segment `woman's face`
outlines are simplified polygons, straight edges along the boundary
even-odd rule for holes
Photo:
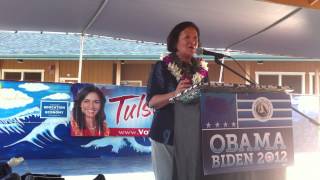
[[[86,118],[95,118],[95,117],[101,108],[101,101],[98,95],[94,92],[90,92],[83,100],[81,103],[81,109],[84,114]]]
[[[177,53],[180,58],[189,59],[193,56],[194,53],[196,53],[196,49],[198,46],[198,35],[196,29],[192,27],[188,27],[182,31],[181,32],[178,39],[177,46]]]

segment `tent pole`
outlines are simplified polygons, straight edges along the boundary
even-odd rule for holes
[[[79,59],[78,74],[78,83],[81,83],[82,71],[82,67],[83,53],[84,41],[85,35],[82,33],[80,37],[80,55]]]
[[[219,81],[217,82],[222,83],[222,80],[224,68],[223,66],[220,66],[220,70]],[[222,64],[224,64],[224,58],[222,58],[221,61]]]
[[[236,45],[240,44],[256,36],[268,30],[284,21],[293,15],[297,13],[304,8],[300,7],[298,8],[297,8],[292,11],[286,15],[270,25],[255,33],[238,41],[231,44],[226,47],[225,49],[232,49],[230,48]]]
[[[79,59],[78,76],[78,83],[81,83],[82,69],[83,51],[85,37],[85,33],[93,24],[100,15],[102,12],[104,8],[105,8],[109,1],[107,0],[102,1],[102,2],[92,18],[90,18],[90,20],[87,25],[83,28],[80,38],[80,55]]]
[[[109,2],[108,0],[104,0],[100,5],[96,12],[95,12],[94,16],[90,18],[90,20],[87,25],[83,28],[82,33],[85,33],[93,24],[100,15],[108,3]]]

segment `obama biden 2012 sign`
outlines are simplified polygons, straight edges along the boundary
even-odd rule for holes
[[[263,169],[284,167],[293,163],[292,117],[291,112],[291,103],[290,98],[287,94],[278,92],[274,93],[262,92],[254,93],[204,93],[201,99],[202,146],[203,167],[205,175],[233,172]]]

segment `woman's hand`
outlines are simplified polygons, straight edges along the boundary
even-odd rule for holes
[[[190,85],[192,85],[190,80],[188,79],[182,79],[184,80],[180,80],[177,86],[175,91],[175,95],[178,95],[176,94],[180,93],[186,89],[190,87],[192,86]]]
[[[184,80],[180,80],[176,88],[176,90],[169,93],[156,95],[152,97],[150,101],[149,102],[149,107],[154,107],[152,108],[158,109],[163,107],[169,104],[169,99],[176,96],[179,93],[192,86],[190,79],[182,79]]]

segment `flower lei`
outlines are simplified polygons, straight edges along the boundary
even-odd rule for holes
[[[178,81],[181,79],[188,78],[188,75],[190,76],[190,74],[188,74],[187,75],[185,71],[184,73],[181,67],[181,60],[179,64],[178,56],[174,55],[171,54],[163,58],[164,63],[168,66],[168,69],[171,73],[176,79]],[[202,58],[193,58],[192,61],[192,68],[196,69],[196,71],[192,76],[191,80],[192,80],[193,85],[198,84],[202,81],[203,78],[208,77],[208,68],[207,64],[209,63],[205,62]]]

